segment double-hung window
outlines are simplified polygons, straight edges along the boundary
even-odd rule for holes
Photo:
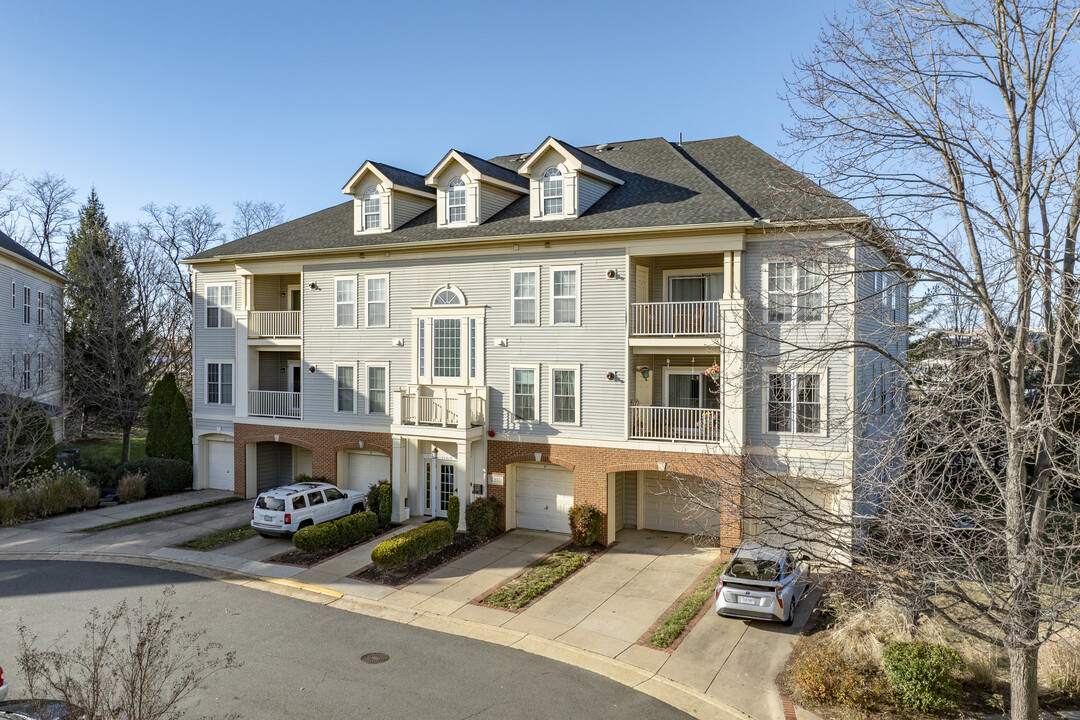
[[[477,353],[478,349],[477,338],[477,318],[473,317],[469,320],[469,378],[474,381],[477,376]]]
[[[12,309],[17,309],[17,286],[15,282],[12,282]]]
[[[42,290],[37,293],[37,326],[44,326],[45,302],[45,294]]]
[[[558,424],[578,424],[579,400],[580,393],[579,382],[579,372],[577,367],[552,367],[551,372],[552,422]]]
[[[15,381],[17,377],[17,355],[14,353],[12,353],[11,358],[11,380]]]
[[[234,286],[230,284],[206,285],[206,328],[233,328],[233,320],[232,313],[234,294]]]
[[[550,215],[562,214],[564,210],[563,195],[563,180],[561,171],[556,167],[550,167],[544,172],[542,182],[543,206],[543,215]]]
[[[335,365],[336,397],[335,412],[355,413],[355,394],[356,389],[355,376],[355,365]]]
[[[366,295],[365,299],[366,309],[366,326],[371,327],[389,327],[388,300],[388,291],[389,275],[379,275],[377,276],[367,276],[366,281]]]
[[[23,323],[29,325],[31,322],[31,291],[29,287],[24,287],[23,290]]]
[[[461,318],[441,318],[437,317],[432,319],[433,343],[433,378],[459,378],[461,374]]]
[[[22,385],[24,390],[29,390],[31,386],[31,355],[28,353],[23,353],[23,380]]]
[[[516,419],[533,422],[539,420],[538,394],[537,379],[539,370],[535,367],[517,367],[512,369],[513,391],[513,412]]]
[[[37,386],[40,388],[44,383],[44,353],[38,353],[37,362],[38,367],[37,378]]]
[[[467,218],[466,199],[466,191],[465,182],[459,177],[455,177],[449,183],[446,196],[447,208],[447,219],[448,223],[461,223],[466,222]]]
[[[538,287],[539,269],[530,269],[512,270],[512,325],[537,325],[539,321]]]
[[[233,363],[222,361],[208,361],[206,365],[206,403],[213,404],[229,405],[233,404]]]
[[[387,414],[387,379],[388,369],[386,365],[367,365],[367,413],[372,414]]]
[[[556,325],[576,325],[579,321],[579,267],[553,267],[551,271],[552,277],[551,293],[552,301],[552,307],[551,324]]]
[[[356,277],[335,278],[335,327],[356,327]]]
[[[767,266],[767,318],[769,322],[821,322],[824,316],[826,276],[821,263],[812,261],[800,264],[790,261],[770,261]]]
[[[364,191],[363,196],[363,230],[381,229],[380,196],[377,186],[371,186]]]
[[[823,429],[824,408],[823,375],[817,372],[811,373],[769,373],[767,381],[767,428],[768,432],[802,434],[820,434]]]

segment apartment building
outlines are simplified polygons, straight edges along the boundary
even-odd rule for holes
[[[879,389],[872,360],[841,351],[795,371],[756,358],[783,337],[850,339],[876,330],[855,310],[860,294],[888,296],[889,313],[906,318],[906,294],[884,250],[851,241],[844,224],[867,219],[739,136],[674,144],[659,138],[576,147],[550,137],[530,152],[485,159],[452,149],[425,175],[366,160],[345,184],[343,203],[187,258],[194,277],[194,438],[197,487],[226,488],[245,498],[306,472],[361,491],[380,479],[392,482],[395,520],[410,515],[445,516],[449,498],[496,497],[506,504],[505,526],[567,532],[569,506],[586,500],[604,511],[607,541],[625,526],[695,533],[701,521],[683,513],[672,473],[708,476],[708,468],[735,468],[746,455],[773,459],[784,472],[819,472],[842,486],[853,487],[865,428],[856,429],[849,411]],[[840,285],[784,250],[794,241],[855,260],[880,257],[880,280],[860,274]],[[721,517],[710,529],[732,542],[744,531],[737,520]]]
[[[63,398],[62,327],[60,316],[64,280],[61,274],[5,233],[0,233],[0,287],[6,288],[10,285],[10,305],[0,310],[0,375],[0,396],[29,398],[39,403],[52,419],[54,435],[59,440],[63,433],[62,402]]]

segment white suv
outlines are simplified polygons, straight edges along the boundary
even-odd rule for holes
[[[342,490],[331,484],[318,482],[301,482],[272,489],[259,495],[252,510],[251,527],[264,537],[291,537],[299,528],[336,519],[350,514],[364,511],[366,493],[350,490]]]

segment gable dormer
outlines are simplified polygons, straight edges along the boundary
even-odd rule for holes
[[[426,184],[435,191],[437,198],[437,223],[439,227],[474,226],[486,221],[515,200],[529,192],[527,182],[513,171],[472,155],[451,149],[425,179]]]
[[[549,136],[524,162],[518,170],[519,174],[529,179],[530,193],[530,216],[533,220],[556,219],[579,217],[601,197],[614,187],[624,184],[617,170],[601,160],[584,151]]]
[[[371,234],[392,231],[402,226],[435,204],[435,193],[425,185],[423,176],[381,163],[366,161],[356,172],[342,190],[344,194],[354,196],[354,234]]]

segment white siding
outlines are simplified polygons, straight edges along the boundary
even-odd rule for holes
[[[196,413],[233,414],[236,394],[242,390],[234,385],[234,405],[207,405],[206,400],[206,377],[205,364],[208,359],[235,360],[236,348],[236,308],[243,307],[242,291],[243,283],[232,270],[202,270],[195,275],[194,316],[193,328],[195,333],[193,406]],[[234,288],[234,322],[232,328],[206,328],[206,288],[207,284],[232,284]],[[234,382],[236,376],[234,363]]]
[[[61,321],[62,285],[40,273],[34,272],[5,257],[0,260],[0,354],[0,394],[9,392],[33,397],[41,402],[56,406],[62,404],[62,348]],[[29,392],[23,389],[23,354],[30,354],[31,383]],[[45,293],[44,325],[38,326],[38,292]],[[30,288],[30,323],[24,323],[24,288]],[[43,383],[38,387],[39,353],[42,357]],[[11,288],[13,281],[16,289],[15,303],[12,307]],[[12,352],[16,355],[16,365],[13,377],[11,363]]]

